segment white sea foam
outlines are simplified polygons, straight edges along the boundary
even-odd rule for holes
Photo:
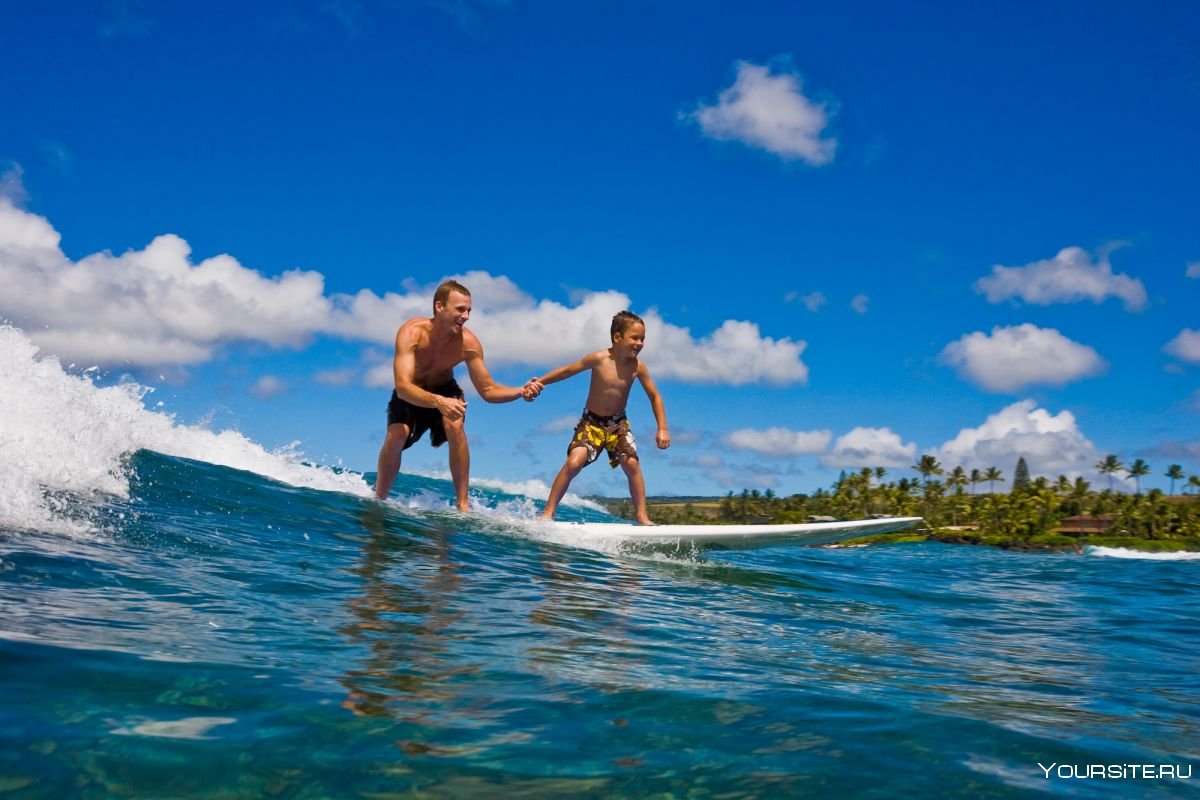
[[[516,482],[483,477],[479,478],[472,477],[469,497],[473,514],[494,521],[524,523],[535,519],[541,514],[542,506],[537,500],[545,500],[549,492],[549,486],[539,479]],[[427,489],[410,494],[393,497],[388,501],[393,505],[410,510],[436,512],[445,512],[454,508],[452,484],[448,473],[436,470],[413,473],[446,483],[445,494]],[[592,501],[567,492],[561,504],[604,512],[604,507]],[[512,497],[497,498],[486,494],[479,489],[493,490]]]
[[[90,525],[64,512],[62,496],[84,497],[100,494],[128,497],[129,487],[126,457],[141,448],[254,472],[292,485],[371,496],[371,491],[360,475],[305,464],[296,445],[272,453],[233,429],[216,433],[203,427],[178,424],[171,415],[146,409],[143,399],[151,389],[129,382],[103,387],[96,384],[90,370],[73,375],[52,356],[38,357],[38,349],[18,328],[0,324],[0,525],[68,533],[86,532]]]
[[[520,497],[536,500],[545,500],[549,494],[550,485],[539,479],[530,479],[522,481],[508,481],[491,478],[473,478],[471,482],[473,487],[481,487],[495,490]],[[560,504],[602,512],[607,511],[602,505],[567,491]],[[449,479],[449,474],[439,473],[430,477]]]
[[[1174,561],[1187,561],[1200,560],[1200,552],[1187,551],[1165,552],[1149,552],[1130,549],[1088,545],[1083,549],[1086,555],[1095,556],[1134,559]]]
[[[117,735],[158,737],[163,738],[195,740],[206,740],[216,738],[208,735],[215,727],[236,723],[238,719],[230,717],[192,717],[175,720],[147,720],[133,721],[126,725],[115,728],[111,732]]]
[[[389,503],[409,510],[442,512],[454,509],[452,496],[431,490],[422,490],[416,493],[389,498]]]

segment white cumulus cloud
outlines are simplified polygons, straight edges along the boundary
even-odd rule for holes
[[[1106,367],[1106,363],[1093,348],[1073,341],[1054,329],[1045,329],[1027,323],[1009,327],[995,326],[991,333],[973,332],[946,346],[940,354],[941,360],[955,368],[961,377],[986,390],[997,392],[1013,392],[1035,384],[1060,386],[1099,373]]]
[[[836,139],[822,137],[830,119],[826,104],[813,101],[804,94],[799,76],[792,72],[773,73],[769,67],[742,61],[738,63],[735,82],[721,92],[715,104],[701,106],[690,115],[706,135],[714,139],[738,141],[753,147],[762,149],[788,160],[802,160],[813,165],[823,165],[833,160],[837,144]]]
[[[5,288],[0,311],[25,326],[38,344],[51,352],[79,360],[150,365],[189,364],[207,361],[221,344],[233,341],[260,341],[276,346],[300,346],[326,319],[331,305],[323,293],[323,277],[317,273],[294,271],[269,279],[222,255],[192,265],[188,243],[171,234],[156,237],[146,248],[121,254],[97,253],[73,263],[60,249],[60,236],[44,218],[22,211],[0,199],[0,282]]]
[[[738,429],[730,432],[723,437],[724,443],[731,448],[759,453],[765,455],[782,457],[825,452],[833,436],[829,430],[805,431],[797,431],[781,427],[773,427],[765,430],[747,429]]]
[[[1147,293],[1141,281],[1124,274],[1115,274],[1105,254],[1095,260],[1084,250],[1078,247],[1067,247],[1052,258],[1017,267],[994,265],[990,275],[980,279],[975,284],[975,289],[993,303],[1018,298],[1029,304],[1047,305],[1088,300],[1099,304],[1111,296],[1120,299],[1129,311],[1141,311],[1147,306]]]
[[[688,329],[666,323],[654,313],[644,315],[647,329],[647,341],[643,356],[655,378],[671,378],[692,383],[739,385],[763,383],[777,385],[807,382],[808,368],[800,358],[808,343],[787,338],[777,339],[762,336],[757,324],[745,321],[727,320],[709,336],[694,339]],[[607,341],[607,322],[603,332]]]
[[[365,289],[354,294],[326,294],[323,274],[298,270],[269,278],[224,254],[193,263],[189,243],[174,234],[159,235],[144,248],[116,255],[102,251],[74,262],[62,252],[60,235],[46,219],[21,209],[8,197],[0,196],[0,316],[20,325],[43,350],[68,359],[115,366],[166,367],[203,363],[218,356],[221,347],[241,342],[264,343],[274,347],[304,347],[314,336],[331,335],[384,346],[362,371],[367,385],[391,386],[390,352],[398,326],[407,319],[431,314],[433,291],[442,276],[425,283],[410,279],[401,284],[402,291],[379,294]],[[570,361],[608,345],[611,316],[632,306],[629,297],[617,291],[581,292],[571,305],[533,298],[507,277],[476,271],[454,276],[472,291],[474,309],[470,325],[483,341],[489,365],[528,364],[540,369]],[[806,382],[808,370],[801,358],[806,342],[765,337],[753,322],[728,320],[707,336],[694,337],[688,329],[666,322],[654,309],[644,313],[648,334],[645,355],[655,377],[714,384]],[[322,383],[339,384],[347,372],[323,373]]]
[[[611,320],[616,312],[631,308],[630,297],[617,291],[579,292],[573,307],[548,300],[538,301],[518,289],[510,280],[476,272],[461,276],[460,280],[471,290],[474,308],[470,325],[484,344],[488,364],[532,363],[541,366],[557,366],[609,345]],[[728,319],[708,336],[694,337],[689,329],[666,322],[654,309],[640,314],[647,326],[646,345],[642,355],[656,380],[666,378],[695,383],[739,385],[761,383],[780,385],[807,382],[808,368],[800,358],[808,343],[762,336],[756,323]],[[421,290],[422,297],[432,296],[432,286]]]
[[[1101,457],[1095,446],[1082,433],[1073,414],[1065,410],[1055,414],[1037,406],[1033,400],[1026,399],[1014,403],[987,418],[980,426],[963,430],[939,448],[937,454],[944,467],[962,466],[966,469],[998,467],[1010,482],[1018,459],[1024,457],[1032,474],[1052,476],[1060,474],[1078,475],[1094,473],[1093,466]]]
[[[1200,363],[1200,330],[1184,329],[1164,347],[1165,351],[1181,360],[1191,363]]]
[[[909,467],[915,463],[918,448],[914,442],[904,443],[899,435],[888,428],[857,427],[836,440],[831,451],[821,459],[826,467],[839,468],[888,467],[892,468]]]

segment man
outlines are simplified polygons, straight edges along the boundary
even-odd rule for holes
[[[532,379],[521,388],[496,384],[486,366],[482,347],[476,336],[465,327],[472,309],[471,292],[456,281],[446,280],[435,290],[432,318],[414,318],[405,322],[397,331],[393,366],[395,387],[389,404],[387,434],[379,455],[375,497],[386,498],[399,471],[403,451],[414,444],[428,429],[432,447],[449,442],[449,465],[459,511],[469,511],[469,449],[464,427],[466,403],[461,389],[454,378],[453,368],[464,361],[472,383],[482,398],[489,403],[506,403],[521,397],[530,402],[540,393],[542,386]]]

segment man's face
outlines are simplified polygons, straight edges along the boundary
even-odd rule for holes
[[[438,304],[437,315],[440,319],[460,330],[468,321],[472,308],[471,296],[452,290],[444,303]]]

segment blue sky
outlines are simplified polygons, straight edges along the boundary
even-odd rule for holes
[[[372,471],[383,432],[391,338],[404,318],[427,312],[431,287],[456,275],[474,291],[474,321],[495,377],[513,384],[607,344],[607,318],[626,306],[648,319],[646,360],[665,398],[674,446],[654,453],[650,406],[637,388],[629,406],[652,494],[721,494],[753,487],[788,494],[828,487],[842,469],[884,465],[895,478],[928,452],[945,466],[998,467],[1009,477],[1022,454],[1035,474],[1095,477],[1094,463],[1107,453],[1152,464],[1144,485],[1166,488],[1169,463],[1200,474],[1200,160],[1195,149],[1200,120],[1200,9],[1193,4],[1021,3],[990,7],[956,3],[505,2],[501,0],[266,0],[256,3],[3,2],[5,87],[0,143],[0,314],[51,355],[156,388],[146,401],[185,422],[235,428],[271,448],[296,441],[312,459]],[[468,410],[474,477],[550,482],[587,389],[582,376],[550,387],[536,403],[488,406],[476,397]],[[583,472],[572,490],[622,496],[624,479],[600,465]],[[422,443],[406,454],[406,469],[444,470],[445,454]]]

